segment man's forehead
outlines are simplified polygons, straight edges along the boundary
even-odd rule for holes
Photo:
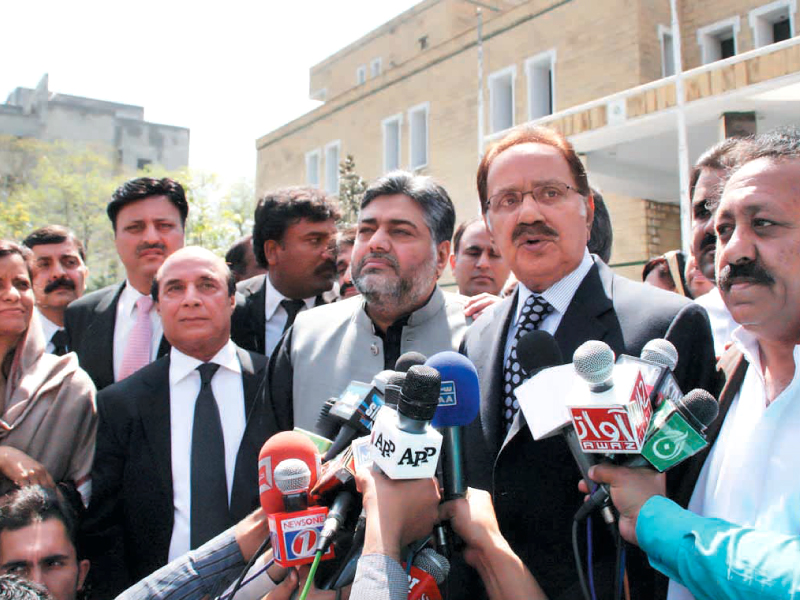
[[[498,187],[518,183],[533,184],[555,180],[574,185],[573,177],[569,164],[559,148],[547,144],[535,143],[526,143],[513,146],[505,150],[495,157],[488,170],[487,179],[488,186]]]
[[[761,158],[749,162],[734,172],[725,185],[720,202],[719,212],[729,212],[735,204],[751,210],[755,207],[778,207],[800,211],[800,159],[776,160],[768,158]]]
[[[723,170],[707,168],[703,168],[700,173],[694,191],[694,195],[691,202],[695,203],[704,202],[710,199],[716,199],[720,197],[725,183],[725,175]]]
[[[218,279],[222,279],[224,271],[221,259],[217,260],[214,258],[201,255],[184,255],[176,257],[174,255],[166,260],[161,268],[159,279],[164,282],[178,280],[183,280],[187,281],[207,277]]]
[[[80,255],[76,245],[70,240],[66,240],[63,242],[48,244],[37,244],[32,249],[35,258],[58,256],[78,256]]]
[[[423,209],[411,198],[403,194],[377,196],[359,212],[359,222],[398,223],[396,224],[406,223],[418,227],[425,224]]]
[[[31,553],[46,555],[60,554],[65,555],[74,555],[76,551],[72,542],[69,538],[64,524],[59,518],[49,518],[42,521],[35,521],[18,529],[6,529],[0,533],[0,561],[7,563],[11,561],[22,560]]]
[[[287,231],[292,229],[301,235],[316,234],[336,234],[336,228],[335,221],[332,219],[321,221],[312,220],[302,217],[288,225]]]

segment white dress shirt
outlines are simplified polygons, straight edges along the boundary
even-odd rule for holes
[[[286,311],[280,303],[287,298],[271,285],[269,274],[266,275],[265,322],[265,344],[266,356],[270,356],[281,339],[288,316]],[[316,297],[312,297],[304,299],[305,307],[300,311],[309,309],[314,307],[316,302]]]
[[[117,382],[130,333],[138,317],[138,310],[135,303],[144,295],[139,292],[126,280],[125,286],[120,295],[117,306],[116,318],[114,327],[113,354],[114,378]],[[157,356],[163,332],[160,316],[154,306],[150,312],[151,330],[151,363]]]
[[[59,326],[50,320],[37,309],[35,309],[35,313],[38,317],[46,343],[45,352],[52,354],[55,348],[51,340],[54,334],[58,331],[65,329]]]
[[[196,369],[203,362],[171,348],[169,369],[171,452],[174,516],[174,522],[169,551],[169,562],[190,550],[191,474],[191,445],[195,405],[201,386],[200,374]],[[219,411],[224,440],[226,477],[229,503],[233,482],[236,459],[245,428],[246,420],[241,366],[236,353],[235,346],[230,340],[209,362],[221,365],[210,382]]]
[[[800,372],[797,368],[800,357],[800,345],[794,348],[795,373],[791,382],[767,407],[766,389],[758,342],[753,334],[740,327],[733,332],[732,339],[749,364],[739,392],[732,402],[715,444],[702,469],[689,504],[689,509],[702,516],[720,518],[745,527],[795,536],[800,535],[800,480],[797,476],[800,459]],[[668,598],[672,600],[693,598],[687,589],[671,581]]]
[[[544,319],[539,329],[554,335],[575,294],[594,263],[589,252],[585,249],[583,259],[577,268],[539,295],[554,308]],[[529,296],[535,294],[521,282],[517,286],[518,297],[513,321],[510,325],[507,337],[504,354],[504,364],[511,349],[511,345],[517,330],[517,323],[522,309]]]
[[[715,286],[711,291],[695,299],[695,303],[703,307],[708,314],[711,326],[715,349],[715,354],[718,359],[724,353],[725,345],[730,341],[733,332],[740,325],[733,318],[722,298],[719,289]]]

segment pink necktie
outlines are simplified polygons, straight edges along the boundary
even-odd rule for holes
[[[150,363],[151,330],[150,311],[154,303],[150,296],[142,296],[136,301],[137,313],[137,318],[130,332],[119,374],[118,381],[123,379]]]

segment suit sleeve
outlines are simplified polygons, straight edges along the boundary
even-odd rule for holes
[[[82,498],[84,505],[89,505],[91,490],[91,473],[95,451],[98,420],[95,402],[96,391],[93,384],[87,374],[82,371],[78,371],[65,383],[60,393],[70,394],[73,404],[76,408],[75,428],[74,437],[76,441],[71,456],[66,479],[73,481]]]
[[[82,540],[86,556],[91,562],[90,578],[94,597],[100,599],[111,598],[131,584],[126,562],[123,523],[123,479],[125,470],[128,441],[115,420],[124,418],[125,411],[114,410],[114,397],[102,391],[98,396],[98,422],[94,464],[92,470],[92,494],[86,518],[82,527]]]
[[[293,366],[291,360],[291,348],[293,327],[290,327],[282,338],[270,357],[268,368],[267,381],[265,386],[266,402],[272,405],[275,415],[279,430],[291,430],[293,426]]]
[[[687,305],[678,313],[667,331],[666,338],[673,343],[677,350],[679,359],[674,373],[677,381],[684,393],[696,388],[700,388],[706,390],[717,398],[721,387],[722,380],[715,367],[716,363],[713,340],[709,320],[705,310],[694,302]]]

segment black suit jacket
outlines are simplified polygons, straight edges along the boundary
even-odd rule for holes
[[[166,356],[150,364],[124,380],[104,389],[97,397],[99,418],[96,453],[92,474],[92,498],[82,532],[82,537],[87,556],[92,562],[94,598],[114,598],[120,592],[167,563],[173,524],[173,495],[170,430],[169,366],[170,358]],[[260,387],[265,375],[266,361],[264,356],[236,348],[241,365],[247,422],[237,456],[230,506],[232,522],[239,521],[259,505],[257,466],[259,451],[265,440],[278,431],[273,411],[265,402]]]
[[[113,356],[113,344],[117,307],[120,295],[126,284],[124,283],[112,285],[86,295],[72,302],[68,307],[65,314],[65,328],[68,338],[68,347],[77,354],[80,366],[89,374],[98,391],[114,383]],[[160,358],[169,352],[170,346],[163,336],[158,354]]]
[[[573,516],[584,500],[577,488],[580,474],[561,436],[534,441],[521,411],[507,437],[501,434],[500,405],[504,351],[508,330],[516,307],[516,294],[497,305],[494,312],[483,316],[468,330],[461,350],[476,364],[481,384],[481,407],[479,417],[464,430],[465,466],[469,485],[492,491],[501,531],[536,577],[551,600],[581,598],[571,545],[571,528]],[[679,351],[679,362],[674,374],[684,391],[700,386],[715,393],[714,350],[708,318],[703,309],[679,296],[617,276],[602,262],[595,260],[595,264],[581,283],[554,336],[567,363],[582,342],[594,339],[606,342],[617,354],[639,355],[643,346],[652,338],[667,337]],[[605,597],[601,591],[613,581],[613,544],[606,531],[596,526],[594,540],[595,575],[599,597]],[[641,573],[646,568],[640,553],[630,561],[633,598],[647,598],[653,587],[653,572]],[[474,588],[455,589],[452,597],[474,597]]]
[[[262,354],[266,354],[265,329],[266,275],[260,275],[237,283],[236,291],[236,304],[231,323],[231,339],[239,346],[245,349]]]

